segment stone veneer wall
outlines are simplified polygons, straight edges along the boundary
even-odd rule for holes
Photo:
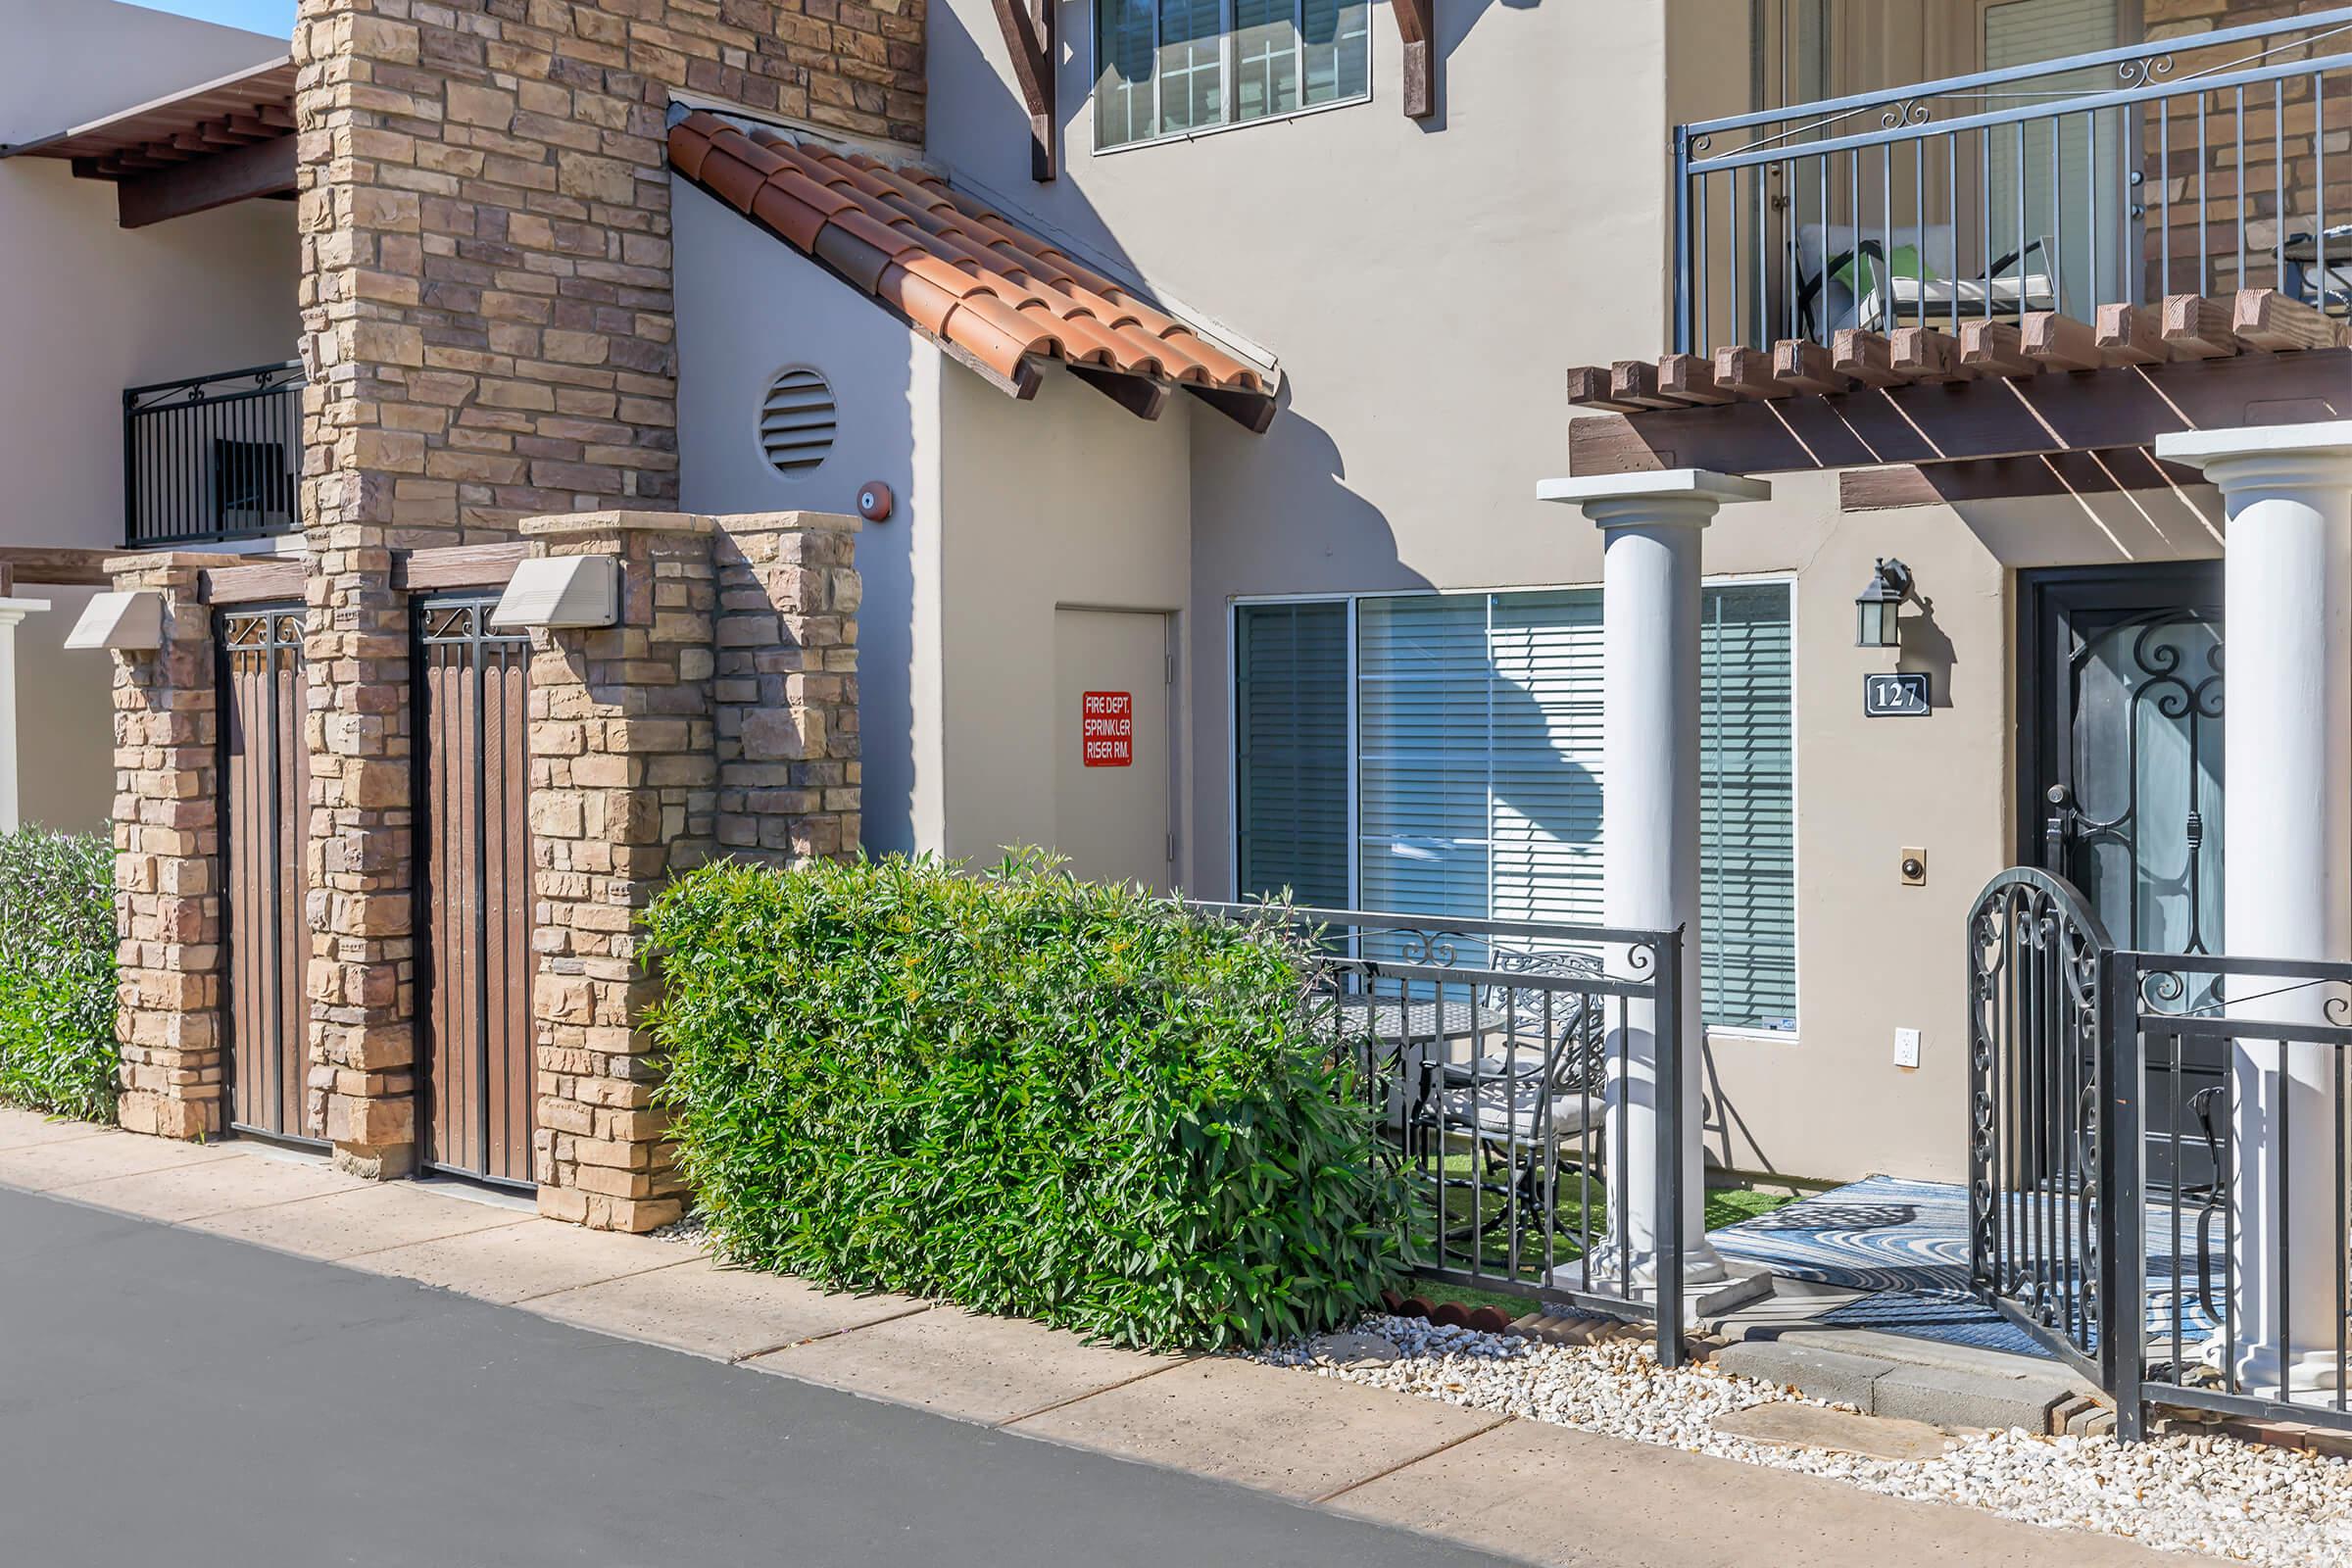
[[[220,1136],[224,1131],[224,928],[218,681],[211,615],[199,593],[201,568],[231,564],[235,557],[156,553],[108,562],[117,589],[156,591],[164,597],[164,640],[158,652],[116,652],[113,687],[116,791],[113,812],[120,970],[118,1026],[123,1092],[118,1112],[124,1128],[180,1139]]]
[[[2145,117],[2145,185],[2139,197],[2150,213],[2145,298],[2164,292],[2168,256],[2171,292],[2196,292],[2203,260],[2211,293],[2277,285],[2276,243],[2283,236],[2316,231],[2322,210],[2331,224],[2352,220],[2352,78],[2338,72],[2327,81],[2325,132],[2311,76],[2287,77],[2276,106],[2269,84],[2247,89],[2245,105],[2246,276],[2237,272],[2238,135],[2235,97],[2227,89],[2208,94],[2207,162],[2199,169],[2194,94],[2172,99],[2169,159],[2160,163],[2161,130],[2152,108]],[[2201,48],[2181,47],[2184,38],[2212,29],[2288,18],[2313,8],[2286,0],[2145,0],[2143,20],[2149,49],[2171,54],[2172,69],[2156,78],[2159,84],[2251,61],[2265,47],[2258,41]],[[2211,222],[2201,221],[2198,198],[2201,183],[2209,199]]]
[[[704,861],[717,849],[797,858],[855,851],[858,841],[855,518],[808,513],[734,516],[614,513],[538,517],[523,524],[537,555],[609,555],[621,561],[622,613],[612,629],[535,632],[530,693],[530,818],[537,898],[533,1007],[538,1095],[534,1157],[541,1212],[601,1228],[645,1231],[678,1216],[683,1200],[664,1137],[667,1115],[650,1103],[659,1072],[654,1042],[641,1023],[660,983],[633,922],[670,876]]]
[[[313,780],[308,918],[313,935],[310,1122],[350,1169],[394,1175],[413,1162],[416,1133],[409,641],[406,604],[391,585],[392,549],[511,538],[524,515],[670,504],[676,489],[674,325],[664,115],[673,94],[687,92],[854,134],[922,144],[922,0],[304,0],[295,31],[306,399],[303,519],[317,567],[308,585]]]
[[[789,513],[778,517],[729,517],[717,543],[719,612],[714,627],[718,844],[742,858],[791,859],[855,853],[860,843],[861,811],[856,636],[861,587],[854,566],[856,517]]]

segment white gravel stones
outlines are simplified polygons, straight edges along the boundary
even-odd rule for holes
[[[1938,1458],[1899,1461],[1762,1445],[1714,1431],[1714,1417],[1769,1401],[1810,1402],[1788,1391],[1722,1372],[1705,1363],[1663,1371],[1646,1340],[1609,1340],[1588,1347],[1569,1347],[1432,1325],[1423,1320],[1374,1316],[1356,1326],[1398,1348],[1394,1362],[1341,1364],[1304,1341],[1268,1348],[1257,1359],[1331,1377],[1608,1435],[1846,1481],[1885,1494],[1978,1507],[2023,1522],[2115,1534],[2167,1549],[2204,1552],[2273,1568],[2352,1568],[2352,1463],[2208,1436],[2179,1436],[2128,1447],[2107,1438],[2044,1437],[2015,1431],[1964,1438]]]

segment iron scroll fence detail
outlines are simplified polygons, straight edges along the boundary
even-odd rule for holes
[[[1967,927],[1969,1269],[1973,1291],[2046,1348],[2087,1375],[2099,1375],[2108,1297],[2102,1272],[2112,1252],[2106,1232],[2116,1141],[2103,1113],[2112,1079],[2103,1069],[2101,960],[2113,948],[2095,911],[2072,883],[2037,868],[2014,867],[1991,879],[1973,906]]]
[[[2114,1398],[2118,1438],[2138,1442],[2161,1407],[2352,1431],[2352,963],[2116,949],[2079,890],[2043,870],[2019,866],[1995,876],[1976,901],[1968,925],[1970,1279],[1977,1295]],[[2194,1062],[2218,1048],[2229,1061],[2219,1084],[2186,1093]]]
[[[1418,1278],[1654,1323],[1661,1363],[1682,1361],[1683,1271],[1685,1194],[1679,1127],[1686,1094],[1680,1051],[1646,1047],[1680,1040],[1684,952],[1682,933],[1256,904],[1196,904],[1201,912],[1245,921],[1278,921],[1305,940],[1299,1003],[1306,1033],[1325,1049],[1378,1122],[1378,1155],[1407,1188],[1406,1254]],[[1626,1137],[1628,1113],[1655,1114],[1657,1137]],[[1628,1168],[1636,1149],[1656,1155],[1649,1169]]]

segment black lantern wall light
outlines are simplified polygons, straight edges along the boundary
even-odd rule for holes
[[[1878,559],[1867,586],[1856,598],[1857,621],[1857,648],[1900,648],[1899,611],[1903,603],[1915,596],[1914,574],[1898,558]]]

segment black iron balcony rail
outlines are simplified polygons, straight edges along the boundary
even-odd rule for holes
[[[1677,352],[1806,338],[1827,343],[1838,329],[1958,328],[1965,319],[2055,311],[2091,322],[2102,305],[2145,303],[2168,295],[2266,287],[2342,318],[2352,300],[2352,228],[2345,153],[2328,154],[2328,136],[2352,126],[2352,6],[1691,124],[1676,128],[1675,341]]]
[[[302,464],[302,391],[307,377],[297,361],[127,389],[123,394],[125,543],[138,548],[249,538],[289,531],[299,525],[297,497]]]

